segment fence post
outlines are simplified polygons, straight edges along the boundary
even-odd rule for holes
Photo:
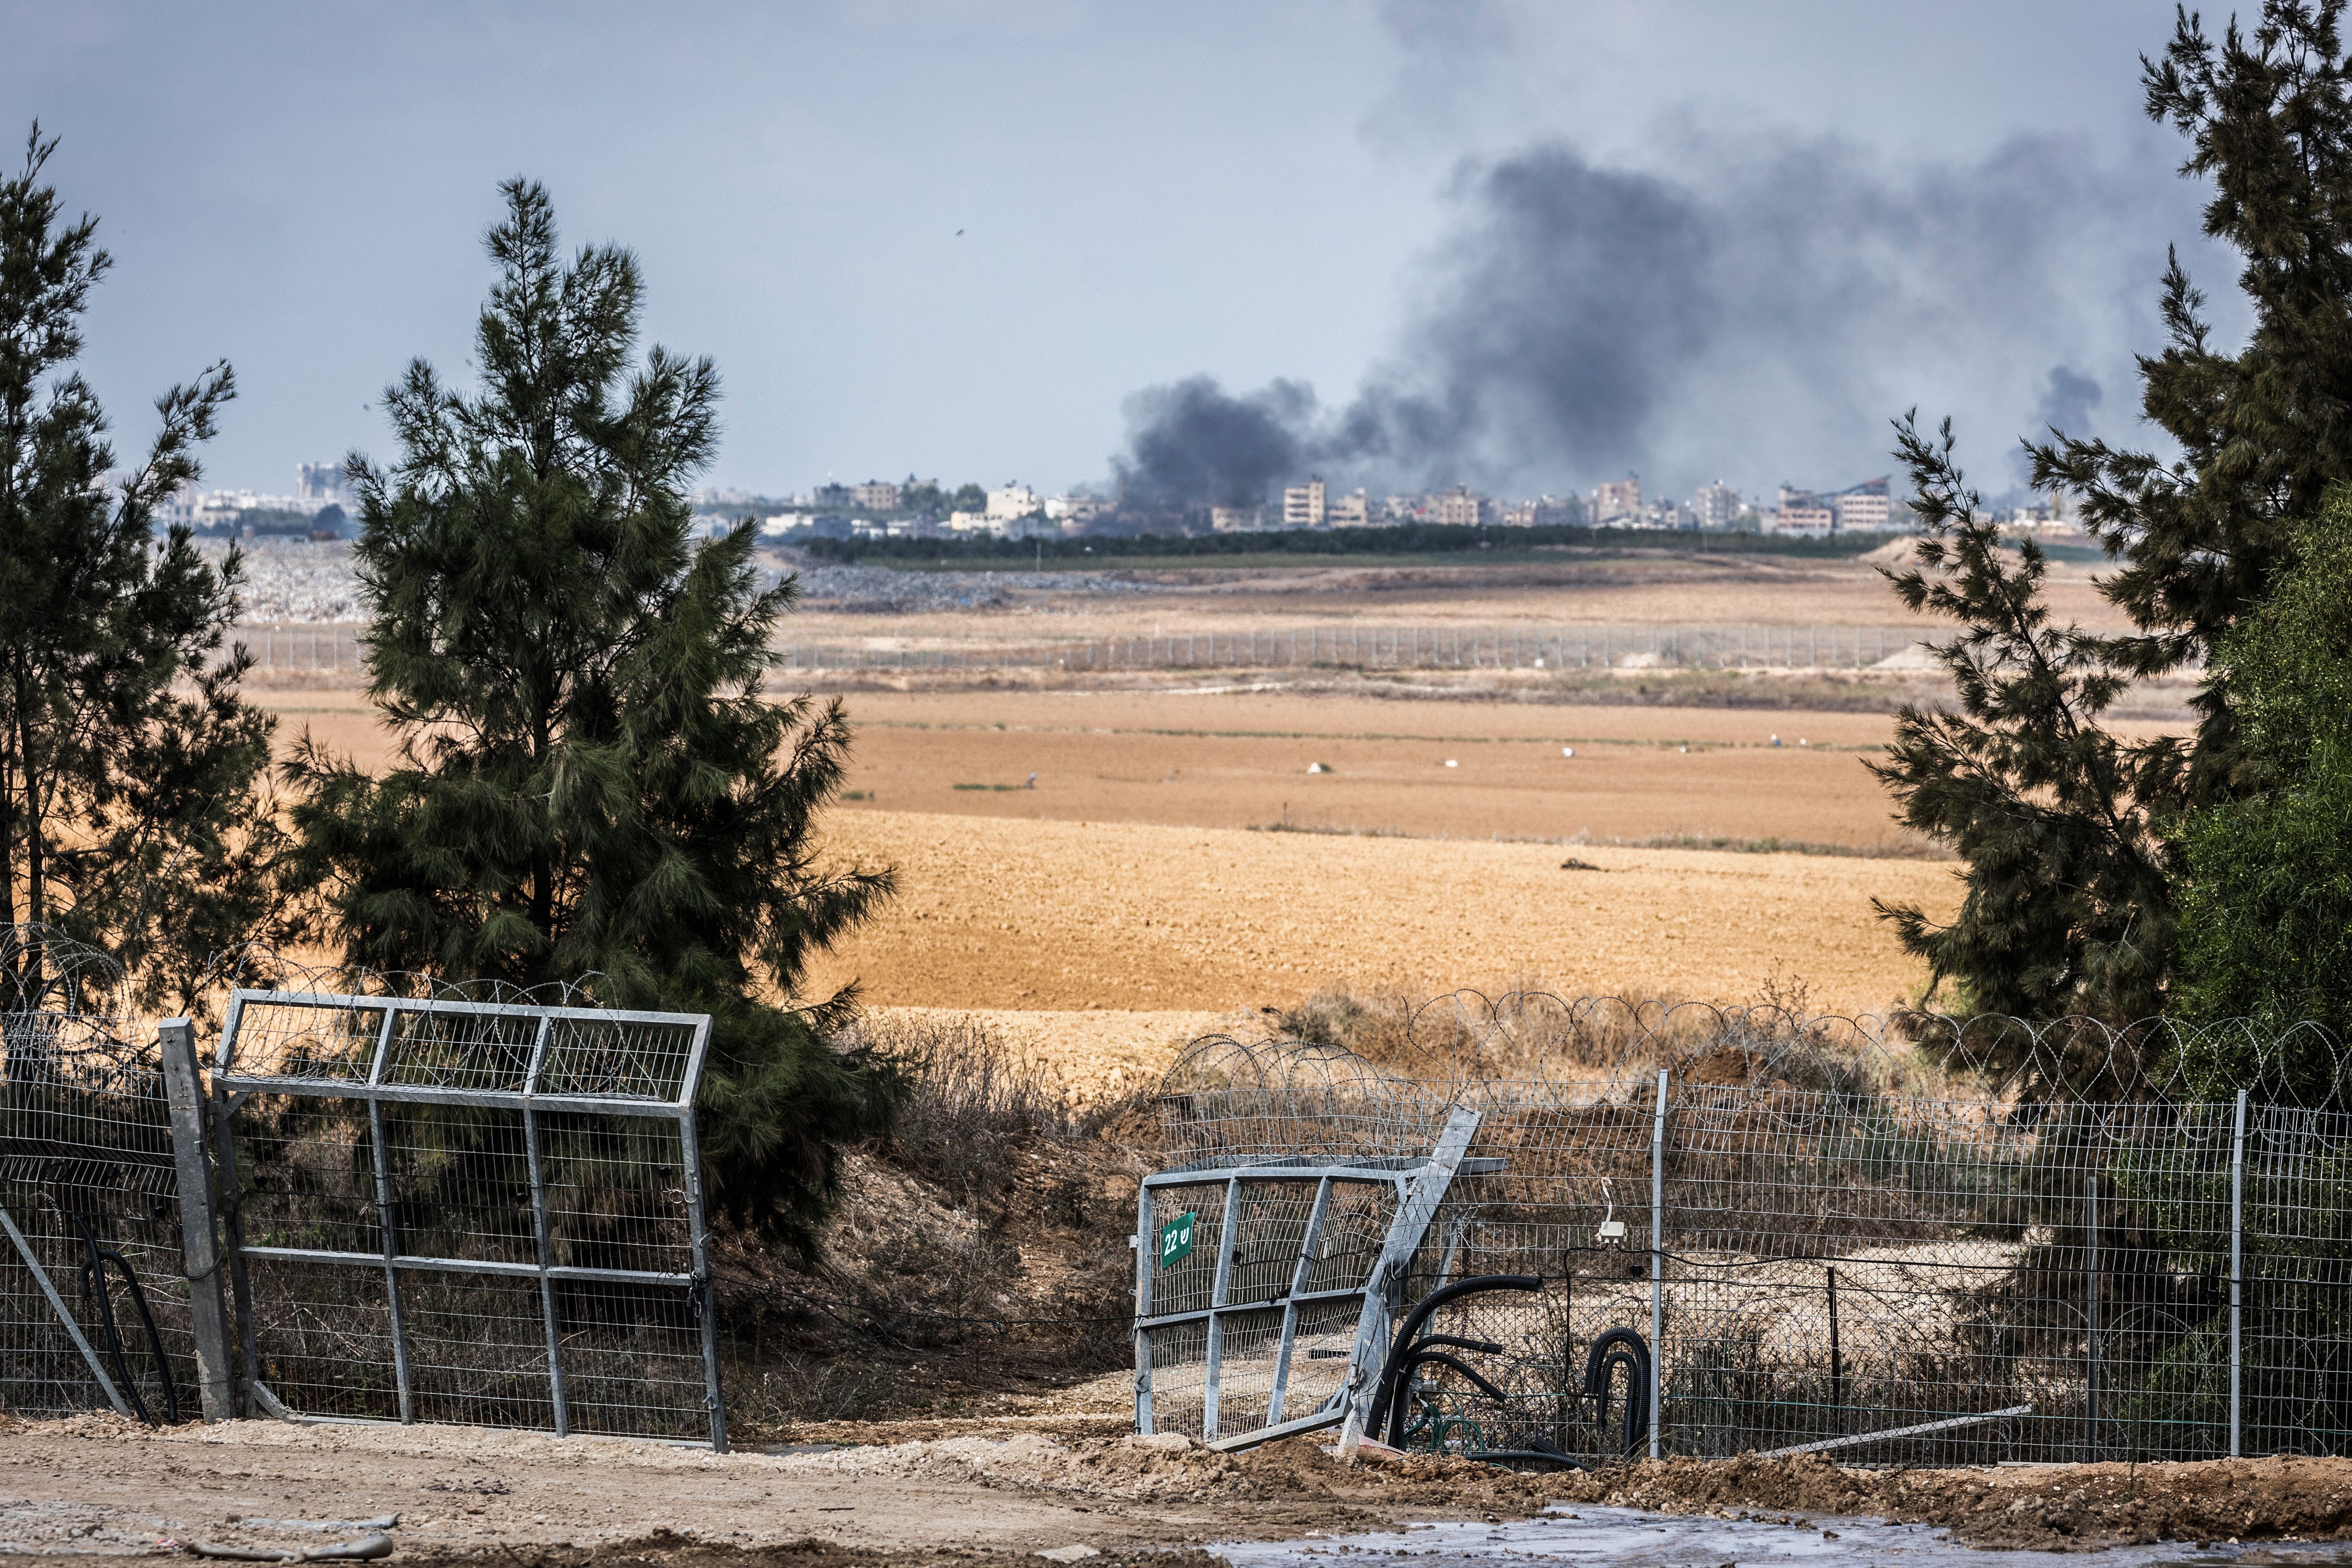
[[[1136,1304],[1134,1339],[1135,1385],[1135,1423],[1139,1434],[1149,1436],[1154,1433],[1151,1350],[1148,1332],[1139,1325],[1152,1314],[1152,1292],[1158,1243],[1154,1189],[1148,1184],[1139,1185],[1137,1227],[1134,1238]]]
[[[204,1419],[210,1424],[236,1417],[226,1326],[226,1310],[220,1274],[221,1252],[212,1201],[210,1163],[206,1156],[205,1104],[195,1061],[193,1022],[186,1019],[171,1019],[158,1025],[158,1041],[168,1106],[180,1207],[184,1274],[190,1291],[191,1325]]]
[[[2236,1097],[2231,1160],[2231,1214],[2229,1395],[2230,1423],[2229,1457],[2233,1459],[2242,1458],[2242,1229],[2244,1149],[2248,1106],[2248,1092],[2241,1089]]]
[[[552,1018],[541,1017],[524,1078],[525,1101],[521,1113],[532,1214],[541,1302],[550,1377],[552,1418],[556,1436],[564,1437],[570,1434],[569,1408],[562,1350],[562,1327],[551,1270],[554,1259],[541,1126],[529,1097],[537,1092],[552,1029]]]
[[[402,1424],[413,1424],[415,1419],[414,1396],[399,1275],[394,1260],[398,1254],[398,1235],[394,1215],[382,1101],[372,1097],[366,1102],[391,1336],[393,1341],[396,1395]],[[379,1033],[366,1082],[371,1088],[382,1084],[391,1044],[399,1019],[398,1009],[387,1006]]]
[[[1664,1203],[1664,1174],[1666,1109],[1669,1082],[1669,1071],[1662,1069],[1658,1075],[1652,1141],[1653,1168],[1653,1208],[1651,1230],[1652,1274],[1650,1417],[1648,1441],[1650,1458],[1662,1458],[1663,1341],[1664,1310],[1664,1255],[1663,1239]]]
[[[2086,1242],[2085,1297],[2087,1319],[2086,1462],[2096,1462],[2099,1449],[2101,1291],[2100,1287],[2098,1186],[2095,1172],[2085,1176],[2085,1222]]]

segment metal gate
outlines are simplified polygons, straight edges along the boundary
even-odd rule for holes
[[[236,1326],[250,1398],[302,1419],[427,1421],[708,1440],[723,1451],[725,1432],[694,1108],[710,1030],[708,1016],[241,990],[230,1001],[212,1080],[215,1128]]]
[[[1231,1449],[1361,1417],[1405,1277],[1478,1124],[1477,1113],[1457,1107],[1427,1157],[1343,1161],[1309,1158],[1171,1170],[1143,1178],[1136,1237],[1136,1419],[1139,1432],[1180,1431]]]

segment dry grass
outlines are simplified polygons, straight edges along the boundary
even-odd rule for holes
[[[889,1134],[850,1155],[820,1266],[797,1270],[732,1237],[722,1242],[721,1295],[731,1336],[730,1416],[753,1432],[777,1432],[805,1422],[964,1410],[995,1394],[1049,1388],[1111,1368],[1125,1353],[1135,1185],[1155,1156],[1141,1090],[1120,1096],[1082,1092],[1054,1065],[974,1018],[881,1013],[860,1023],[860,1038],[901,1076],[905,1092],[898,1123]]]

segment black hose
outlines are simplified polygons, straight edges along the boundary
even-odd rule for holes
[[[1581,1469],[1586,1468],[1580,1460],[1554,1450],[1548,1446],[1541,1448],[1481,1450],[1465,1454],[1462,1457],[1494,1464],[1530,1462],[1548,1465],[1557,1469]]]
[[[1417,1343],[1419,1346],[1448,1346],[1490,1354],[1501,1354],[1505,1347],[1498,1343],[1443,1334],[1429,1334],[1422,1337]]]
[[[130,1290],[131,1301],[147,1337],[163,1397],[167,1420],[176,1426],[181,1416],[169,1361],[135,1269],[120,1250],[101,1248],[86,1218],[77,1214],[68,1215],[82,1239],[87,1255],[81,1270],[86,1295],[95,1297],[108,1355],[121,1390],[142,1424],[158,1425],[147,1407],[124,1354],[106,1277],[106,1265],[112,1263]]]
[[[105,1254],[100,1250],[90,1227],[79,1214],[68,1216],[83,1241],[87,1255],[80,1270],[85,1299],[95,1296],[103,1343],[117,1382],[142,1425],[156,1426],[131,1375],[121,1346],[104,1273]]]
[[[1415,1337],[1427,1320],[1439,1308],[1465,1296],[1499,1290],[1540,1291],[1542,1279],[1532,1275],[1483,1275],[1457,1281],[1431,1291],[1406,1315],[1380,1373],[1371,1406],[1367,1415],[1365,1428],[1367,1432],[1381,1430],[1387,1415],[1393,1404],[1399,1374],[1405,1360],[1418,1348]]]
[[[120,1251],[109,1251],[104,1256],[121,1269],[124,1281],[131,1291],[132,1303],[146,1332],[165,1406],[165,1420],[176,1426],[182,1418],[170,1364],[139,1278],[130,1263]]]
[[[1627,1387],[1624,1406],[1624,1451],[1630,1454],[1641,1444],[1648,1429],[1652,1358],[1649,1347],[1636,1330],[1621,1326],[1605,1331],[1593,1341],[1588,1354],[1584,1392],[1593,1402],[1595,1427],[1606,1428],[1612,1374],[1620,1364],[1627,1370]]]

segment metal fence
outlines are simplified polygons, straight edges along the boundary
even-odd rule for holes
[[[1338,623],[1063,643],[968,643],[953,646],[897,646],[879,639],[865,643],[792,642],[777,645],[785,667],[795,670],[1051,669],[1093,671],[1191,669],[1466,669],[1571,670],[1645,669],[1853,669],[1921,666],[1925,634],[1920,625],[1731,625],[1727,624],[1421,625]],[[358,672],[365,624],[240,626],[238,633],[267,672],[331,674]]]
[[[368,626],[366,622],[318,622],[244,623],[236,628],[234,636],[254,653],[258,669],[274,673],[359,674]]]
[[[1299,627],[1213,631],[1087,642],[923,648],[866,643],[786,643],[778,651],[793,670],[906,670],[1039,668],[1087,671],[1191,669],[1513,669],[1517,670],[1924,668],[1919,625],[1458,625],[1407,626],[1384,623],[1339,623]]]
[[[196,1379],[190,1328],[190,1286],[183,1272],[178,1186],[162,1072],[156,1044],[126,1042],[110,1015],[85,1009],[78,967],[89,960],[68,946],[51,946],[29,983],[15,928],[0,927],[0,1407],[54,1416],[100,1407],[166,1420],[196,1413]]]
[[[259,1397],[307,1416],[470,1424],[709,1439],[723,1448],[725,1430],[693,1109],[710,1025],[705,1017],[431,999],[238,990],[230,1002],[212,1079],[238,1336]]]
[[[726,1442],[717,1329],[693,1116],[710,1023],[707,1017],[475,1000],[419,985],[366,996],[239,989],[231,994],[207,1091],[186,1020],[132,1027],[102,1009],[121,980],[104,957],[39,926],[0,926],[0,1408],[47,1415],[105,1407],[155,1422],[240,1413],[303,1420],[438,1421]]]
[[[1480,1275],[1537,1275],[1542,1288],[1481,1294],[1439,1310],[1431,1325],[1467,1349],[1405,1381],[1408,1444],[1481,1450],[1554,1448],[1584,1460],[1633,1450],[1705,1456],[1815,1449],[1865,1463],[2186,1458],[2352,1451],[2352,1115],[2284,1101],[2283,1071],[2333,1048],[2314,1037],[1980,1019],[1827,1020],[1765,1009],[1664,1009],[1519,996],[1448,998],[1375,1061],[1299,1042],[1198,1041],[1171,1072],[1160,1103],[1170,1163],[1198,1176],[1221,1166],[1425,1157],[1448,1115],[1477,1116],[1464,1168],[1394,1282],[1391,1313],[1448,1281]],[[1169,1338],[1146,1370],[1164,1386],[1256,1375],[1249,1355],[1222,1373],[1204,1366],[1209,1347]],[[1624,1430],[1625,1374],[1597,1351],[1612,1330],[1649,1354],[1650,1416]],[[1267,1207],[1233,1228],[1240,1257],[1297,1250],[1303,1225]],[[2217,1095],[2184,1069],[2218,1052],[2245,1064],[2252,1091]],[[1199,1208],[1193,1255],[1227,1247],[1221,1205]],[[1160,1411],[1160,1426],[1200,1429],[1181,1403]],[[1138,1230],[1144,1246],[1172,1216],[1155,1210]]]

